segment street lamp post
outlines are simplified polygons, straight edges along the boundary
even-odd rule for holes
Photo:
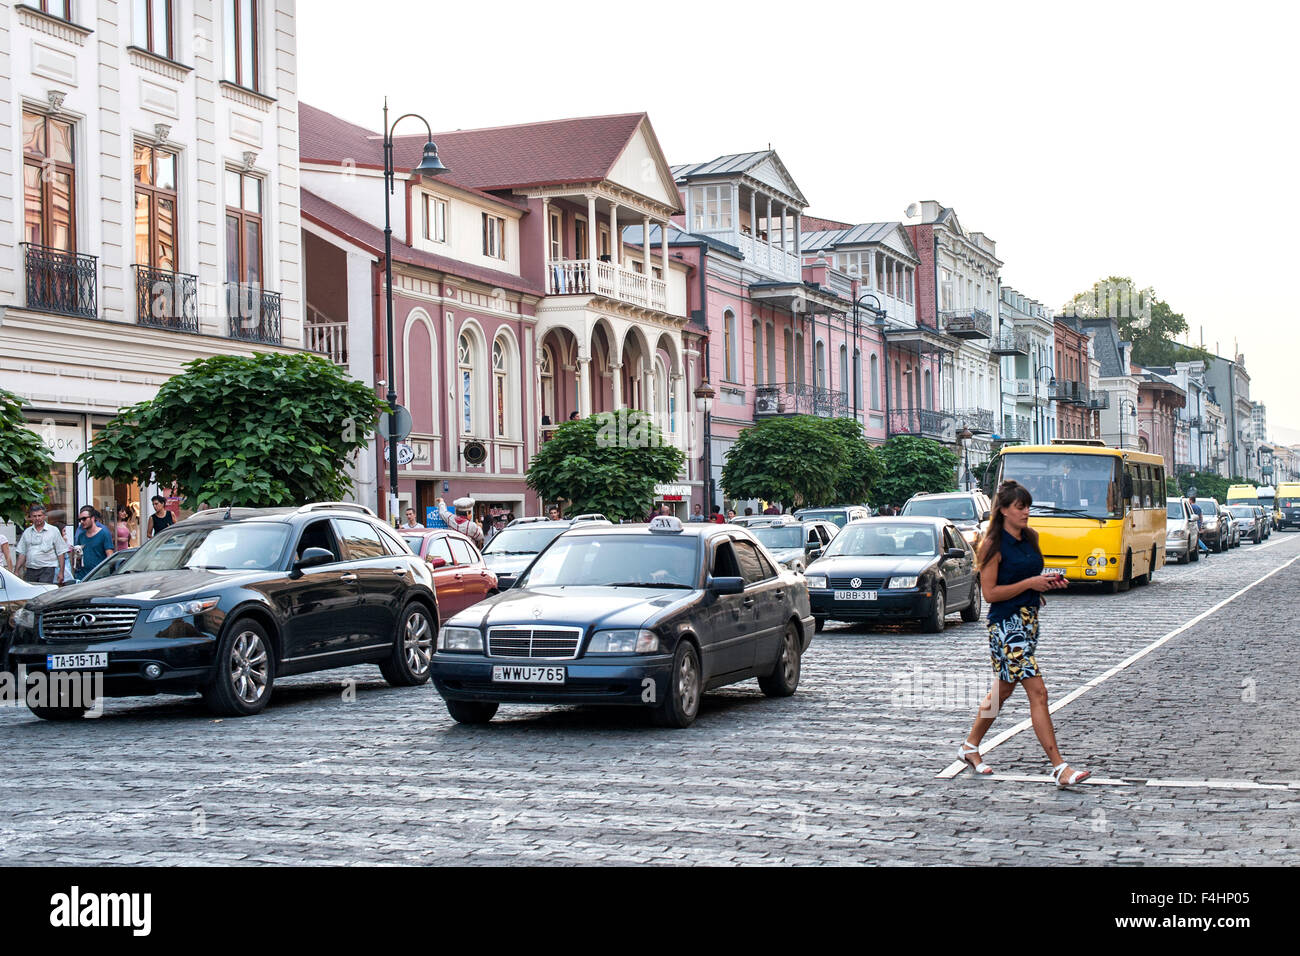
[[[704,512],[707,520],[711,520],[713,504],[713,492],[711,462],[711,408],[716,392],[706,378],[693,391],[697,408],[703,415],[703,442],[704,446],[703,453],[705,492]]]
[[[1130,410],[1130,416],[1136,420],[1137,416],[1137,412],[1135,404],[1132,400],[1125,398],[1121,398],[1119,404],[1117,417],[1119,425],[1119,447],[1122,451],[1124,447],[1123,436],[1123,426],[1124,408],[1127,404]],[[1135,434],[1136,432],[1136,421],[1135,423]]]
[[[961,462],[962,474],[962,482],[965,490],[969,492],[970,488],[970,472],[967,461],[967,441],[973,437],[973,432],[968,428],[964,427],[954,436],[962,449],[962,458]]]
[[[1050,365],[1043,364],[1037,367],[1034,373],[1035,423],[1037,433],[1035,443],[1042,444],[1045,430],[1045,415],[1038,407],[1037,399],[1039,392],[1039,384],[1041,380],[1041,373],[1044,369],[1049,371],[1050,379],[1047,384],[1049,391],[1055,388],[1056,384],[1055,378]]]
[[[390,198],[395,191],[395,179],[393,130],[403,120],[411,116],[424,122],[428,135],[420,163],[410,171],[415,176],[436,176],[448,171],[447,167],[439,160],[437,148],[432,139],[431,125],[423,117],[413,113],[403,114],[389,126],[387,99],[384,104],[384,208],[386,328],[387,365],[387,402],[389,408],[387,446],[389,469],[389,500],[386,512],[391,524],[396,515],[398,497],[397,456],[397,394],[396,390],[392,278],[392,235],[390,209]]]

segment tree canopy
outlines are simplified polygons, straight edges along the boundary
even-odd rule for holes
[[[1184,316],[1158,297],[1152,287],[1141,288],[1129,277],[1110,276],[1095,282],[1089,290],[1077,294],[1065,307],[1065,311],[1085,318],[1115,316],[1122,339],[1133,344],[1132,361],[1146,367],[1168,367],[1179,361],[1209,360],[1209,353],[1199,347],[1178,343],[1177,339],[1189,330]]]
[[[879,502],[900,506],[915,493],[937,493],[955,490],[955,472],[960,460],[955,453],[940,443],[931,439],[909,435],[898,435],[889,439],[879,448],[884,473],[876,488]]]
[[[28,507],[36,502],[44,504],[51,473],[52,457],[42,438],[28,427],[21,412],[22,403],[17,396],[0,388],[0,521],[11,521],[18,525],[24,522]]]
[[[863,439],[860,426],[851,418],[830,419],[812,416],[798,415],[768,418],[743,431],[730,450],[723,465],[722,488],[733,499],[757,499],[784,503],[797,508],[868,502],[882,469],[875,449]]]
[[[678,476],[686,459],[683,451],[667,443],[647,412],[626,410],[602,413],[559,425],[530,461],[526,483],[547,501],[566,501],[569,514],[601,513],[611,520],[644,520],[651,508],[655,484],[671,482]]]
[[[151,473],[160,484],[176,483],[182,494],[200,503],[245,506],[283,506],[343,498],[352,483],[344,468],[366,444],[382,405],[368,386],[347,376],[343,369],[321,356],[305,354],[258,354],[252,357],[222,356],[186,363],[186,371],[166,381],[153,399],[123,409],[102,431],[81,459],[92,476],[124,482],[149,480]]]

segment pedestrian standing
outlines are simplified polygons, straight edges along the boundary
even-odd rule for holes
[[[765,515],[781,515],[781,510],[775,503],[771,503],[761,512]]]
[[[558,505],[551,505],[548,509],[547,515],[549,520],[557,521],[561,519],[562,512]]]
[[[133,517],[131,509],[127,504],[120,504],[116,510],[116,521],[114,530],[115,542],[115,550],[123,550],[131,547],[133,538],[132,517]]]
[[[711,508],[711,514],[709,518],[709,522],[721,524],[726,522],[721,512],[721,508],[717,505],[713,505]]]
[[[484,536],[482,530],[472,517],[475,503],[473,497],[465,496],[452,502],[456,513],[451,512],[446,506],[442,498],[435,499],[439,514],[449,526],[470,538],[480,550],[484,547]]]
[[[702,505],[698,503],[693,505],[692,512],[688,520],[691,522],[705,522],[705,515],[703,514]]]
[[[986,775],[994,772],[980,758],[979,745],[1003,704],[1021,683],[1029,699],[1033,729],[1053,768],[1053,777],[1060,788],[1087,780],[1091,772],[1072,769],[1060,756],[1048,707],[1048,695],[1035,654],[1040,630],[1038,615],[1043,592],[1068,587],[1063,575],[1044,575],[1037,532],[1028,526],[1032,497],[1025,487],[1010,479],[999,486],[986,533],[980,540],[976,558],[983,595],[988,604],[988,629],[990,652],[996,683],[983,702],[969,734],[959,750],[959,758],[971,764],[977,774]]]
[[[74,573],[76,580],[81,581],[95,568],[115,552],[113,535],[97,522],[97,516],[92,508],[84,507],[80,510],[78,521],[79,525],[74,541],[75,546],[80,548],[80,566]]]
[[[408,507],[405,512],[406,523],[400,526],[400,530],[422,530],[423,526],[416,521],[416,510]]]
[[[10,542],[3,532],[0,532],[0,566],[8,569],[13,567],[13,557]]]
[[[40,505],[33,505],[29,510],[30,525],[20,537],[16,547],[17,557],[16,572],[30,583],[51,583],[62,585],[64,580],[63,558],[69,550],[61,531],[46,523],[46,510]]]
[[[736,517],[736,513],[734,509],[728,509],[726,516],[726,522],[728,523],[733,522]]]
[[[153,507],[153,512],[148,519],[148,532],[147,536],[150,540],[159,533],[172,525],[175,521],[174,517],[166,508],[166,499],[160,495],[154,495],[151,500]]]

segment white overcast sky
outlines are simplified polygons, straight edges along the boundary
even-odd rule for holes
[[[385,94],[397,112],[418,111],[438,130],[647,110],[670,164],[773,146],[810,201],[809,213],[856,222],[901,219],[909,202],[932,198],[955,208],[963,225],[996,239],[1004,282],[1055,308],[1103,275],[1129,275],[1185,314],[1194,338],[1230,357],[1235,339],[1277,439],[1300,442],[1300,331],[1289,293],[1297,252],[1296,53],[1300,5],[1285,3],[1109,3],[794,2],[592,3],[502,0],[465,4],[420,4],[395,0],[303,0],[297,8],[301,99],[377,130]]]

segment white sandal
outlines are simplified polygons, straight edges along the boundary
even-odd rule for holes
[[[989,775],[994,772],[992,768],[982,762],[978,746],[972,744],[968,741],[964,741],[959,749],[959,758],[964,762],[972,766],[975,773],[982,775]],[[976,755],[973,764],[968,758],[972,754]]]
[[[1058,789],[1063,789],[1085,780],[1091,775],[1091,771],[1080,771],[1076,770],[1069,775],[1068,780],[1064,775],[1064,770],[1068,768],[1068,763],[1063,762],[1053,768],[1052,778],[1056,781]]]

